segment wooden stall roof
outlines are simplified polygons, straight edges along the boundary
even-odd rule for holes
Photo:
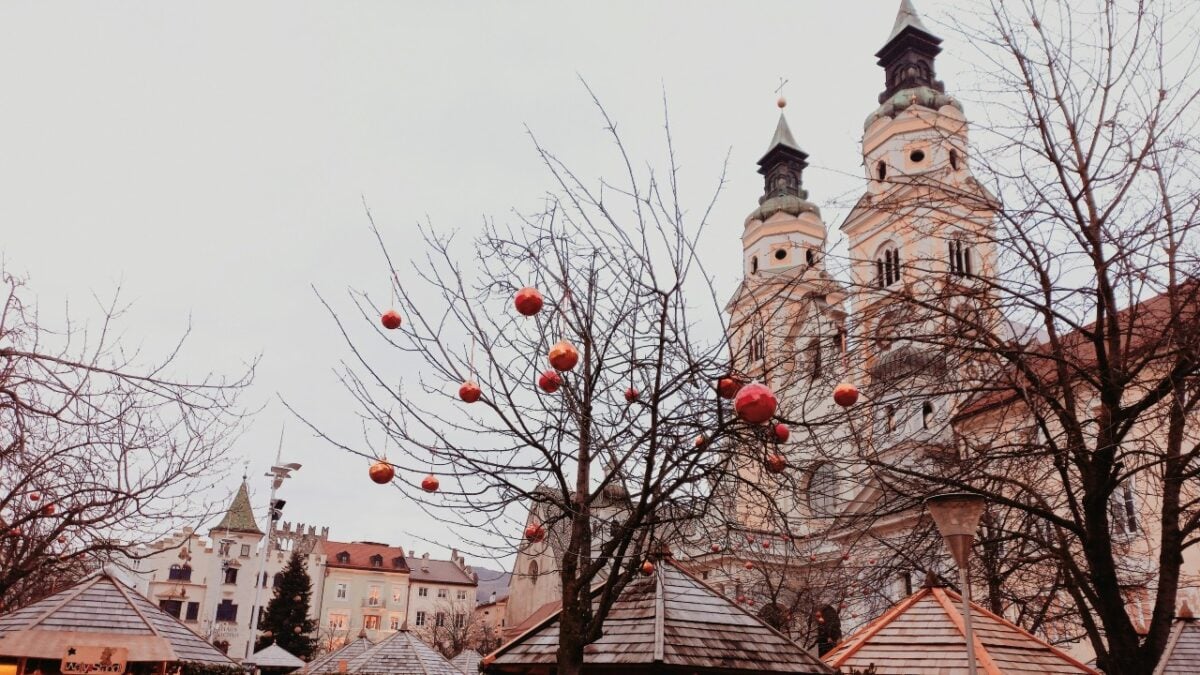
[[[250,664],[265,668],[289,668],[295,670],[305,667],[305,662],[278,645],[273,643],[243,660],[243,664]]]
[[[1200,626],[1185,602],[1178,614],[1166,647],[1153,675],[1194,675],[1200,672]]]
[[[960,596],[946,588],[926,587],[895,605],[884,614],[849,637],[823,657],[826,662],[837,669],[866,668],[874,664],[878,675],[942,675],[946,673],[966,673],[968,668]],[[1045,675],[1098,675],[1096,671],[1022,629],[977,605],[972,604],[976,662],[980,673],[990,675],[1033,673]]]
[[[477,651],[470,649],[466,649],[451,660],[451,664],[459,670],[465,675],[476,675],[480,672],[479,668],[479,664],[483,656]]]
[[[585,670],[619,672],[644,671],[663,672],[680,669],[690,673],[829,673],[834,672],[816,657],[683,570],[669,559],[660,561],[653,576],[632,580],[616,601],[604,623],[603,637],[585,648]],[[483,659],[485,673],[514,673],[541,672],[555,665],[560,611]]]
[[[338,672],[338,664],[343,660],[348,662],[364,652],[375,644],[366,638],[365,629],[357,639],[344,645],[340,648],[320,656],[309,663],[303,669],[303,673],[331,673]]]
[[[129,646],[129,661],[190,661],[234,666],[233,661],[209,644],[174,617],[161,610],[147,599],[129,588],[106,570],[83,580],[77,585],[0,617],[0,656],[44,658],[60,658],[64,652],[57,645],[68,642],[109,646]]]
[[[348,662],[346,673],[361,675],[462,675],[460,671],[452,665],[439,653],[407,630],[401,630],[382,640]],[[332,665],[336,673],[337,662]]]

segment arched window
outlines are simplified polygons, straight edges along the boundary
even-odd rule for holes
[[[896,419],[896,413],[895,406],[889,404],[885,409],[885,428],[888,433],[891,433],[895,431],[897,426]]]
[[[749,341],[747,346],[748,356],[751,361],[765,360],[765,337],[761,331],[755,331],[749,336]]]
[[[839,614],[832,605],[826,605],[818,611],[817,642],[817,654],[825,654],[841,641],[842,634]]]
[[[750,264],[750,274],[756,274],[758,270],[758,261],[757,256],[752,256]]]
[[[535,560],[531,561],[528,567],[528,575],[530,578],[531,583],[537,583],[539,576],[539,567],[538,562]]]
[[[816,261],[816,256],[815,252],[811,249],[806,249],[805,253],[805,257],[806,263],[810,266],[814,265]]]
[[[957,170],[959,167],[959,157],[958,153],[956,149],[951,148],[949,151],[949,163],[952,170]]]
[[[840,497],[840,482],[836,467],[829,463],[821,463],[812,469],[808,484],[808,503],[813,515],[821,516],[826,515],[832,515]]]
[[[1109,508],[1110,512],[1110,525],[1114,533],[1122,535],[1135,534],[1139,529],[1137,506],[1134,487],[1134,477],[1130,476],[1123,481],[1110,496]]]
[[[876,259],[876,283],[879,288],[887,287],[900,280],[900,261],[898,249],[889,245],[881,250]]]
[[[884,161],[880,160],[876,166],[876,173],[878,180],[882,181],[886,179],[887,175],[887,167]]]
[[[961,277],[969,277],[973,275],[973,258],[971,247],[960,240],[955,239],[949,241],[948,245],[949,249],[949,267],[952,274]]]
[[[922,429],[929,429],[931,426],[933,421],[934,407],[932,403],[926,400],[922,405]]]
[[[808,357],[809,375],[811,380],[819,380],[822,376],[823,365],[822,360],[822,350],[821,343],[819,338],[813,338],[809,343],[807,350]]]

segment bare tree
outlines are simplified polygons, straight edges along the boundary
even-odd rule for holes
[[[731,474],[737,455],[717,448],[739,448],[748,430],[715,393],[716,382],[730,372],[719,305],[693,246],[707,222],[707,209],[690,216],[679,201],[678,177],[667,131],[669,169],[640,173],[604,111],[599,108],[627,173],[620,182],[587,183],[535,140],[535,146],[554,184],[541,209],[504,228],[489,221],[473,247],[424,228],[425,257],[410,279],[374,225],[392,277],[396,308],[406,321],[400,329],[367,334],[331,309],[356,358],[342,376],[362,415],[387,434],[392,449],[385,460],[401,471],[397,485],[443,519],[465,529],[512,539],[531,507],[543,515],[519,545],[540,546],[550,530],[562,535],[555,552],[562,603],[557,671],[565,675],[581,672],[584,646],[601,636],[604,617],[623,588],[664,544],[675,544],[674,531],[706,512],[713,487]],[[381,340],[416,367],[398,388],[394,369],[368,351],[368,340]],[[545,306],[533,317],[513,311],[514,293],[524,286],[540,289]],[[592,515],[593,503],[616,492],[629,506],[602,524]],[[364,294],[354,294],[359,319],[377,327],[382,307]],[[383,459],[385,447],[367,448],[330,438],[338,447],[370,459]],[[546,359],[548,352],[574,352],[579,363],[554,370]],[[416,488],[426,470],[441,481],[435,496]],[[478,402],[464,403],[458,394],[461,383],[478,386]],[[711,342],[696,327],[711,326]]]
[[[97,326],[68,322],[64,330],[53,329],[38,312],[22,279],[3,273],[4,300],[0,308],[0,613],[60,588],[117,551],[123,554],[163,537],[182,521],[197,521],[211,513],[209,505],[195,499],[220,477],[229,445],[239,431],[244,414],[236,399],[250,382],[254,366],[232,380],[210,374],[195,380],[177,380],[172,375],[183,341],[158,360],[149,360],[125,344],[119,323],[123,309],[114,301],[101,307],[103,316]]]
[[[1197,237],[1200,209],[1195,132],[1197,113],[1196,7],[1169,3],[1110,0],[1067,4],[996,0],[980,26],[963,28],[990,67],[983,69],[984,148],[927,174],[878,177],[885,186],[869,205],[894,213],[905,241],[929,243],[894,264],[898,282],[869,273],[876,261],[852,259],[853,293],[863,296],[848,368],[837,374],[858,382],[866,400],[849,413],[829,414],[821,437],[807,440],[813,452],[853,467],[873,486],[873,509],[858,508],[859,531],[880,532],[879,523],[904,519],[921,532],[920,500],[937,491],[962,490],[983,494],[991,502],[974,576],[993,608],[1059,640],[1086,636],[1106,672],[1150,673],[1165,646],[1181,586],[1184,555],[1200,535],[1197,406],[1200,395],[1200,330]],[[938,551],[909,548],[919,566],[944,572]],[[968,160],[981,182],[965,183],[954,178]],[[955,223],[989,221],[990,227],[955,228]]]

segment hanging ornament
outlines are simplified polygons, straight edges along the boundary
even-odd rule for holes
[[[765,464],[767,469],[770,473],[777,474],[781,473],[786,469],[787,465],[786,459],[782,456],[778,454],[772,454],[767,457]]]
[[[771,546],[771,541],[769,540],[764,540],[762,543],[762,547],[765,549],[769,549]]]
[[[478,401],[481,396],[481,390],[478,384],[472,380],[467,380],[459,387],[459,396],[464,402],[471,403]]]
[[[715,553],[720,552],[722,548],[720,544],[715,544],[715,543],[711,545],[711,551]]]
[[[754,566],[753,562],[747,560],[744,564],[744,568],[747,570],[753,570]]]
[[[542,308],[544,303],[542,295],[537,289],[530,287],[524,287],[517,291],[514,297],[514,306],[519,313],[525,316],[532,316],[537,314]]]
[[[720,397],[726,399],[730,400],[734,398],[743,385],[741,381],[731,376],[722,378],[718,381],[717,390]]]
[[[842,560],[847,562],[850,558],[850,556],[849,552],[845,552],[842,556]]]
[[[552,367],[559,371],[568,371],[573,369],[578,362],[579,356],[577,349],[568,342],[564,340],[557,343],[550,348],[548,358]]]
[[[539,543],[545,538],[545,528],[539,523],[532,523],[526,527],[524,534],[526,539],[532,543]]]
[[[398,311],[394,309],[389,309],[381,315],[381,323],[387,330],[394,330],[399,328],[402,324],[402,318]]]
[[[774,414],[777,408],[777,400],[771,389],[760,383],[751,383],[741,388],[735,397],[734,406],[736,412],[741,419],[752,424],[760,424],[769,420]]]
[[[10,537],[17,538],[22,535],[22,531],[20,527],[12,527],[7,532]]]
[[[562,386],[563,380],[559,373],[551,369],[548,369],[540,374],[538,381],[538,385],[544,392],[553,394]]]
[[[51,516],[55,514],[56,510],[56,505],[53,503],[47,503],[42,509],[42,513],[46,516]]]
[[[702,448],[707,442],[705,437],[702,433],[695,438],[694,444],[696,448]]]
[[[753,598],[749,598],[746,603],[750,606],[752,606],[756,603],[755,602]]]
[[[641,573],[646,576],[649,576],[653,574],[655,570],[655,565],[651,561],[647,560],[642,564],[641,569]]]
[[[372,481],[378,484],[388,484],[393,480],[395,473],[394,469],[391,464],[383,460],[379,460],[372,464],[369,469],[369,476]]]
[[[749,545],[753,545],[755,543],[755,539],[751,536],[747,536],[747,542]]]
[[[57,539],[58,543],[63,544],[67,543],[67,538],[65,535],[61,535],[57,537]]]
[[[843,407],[849,407],[854,405],[858,399],[859,393],[856,387],[851,383],[847,381],[843,381],[836,386],[834,392],[833,397],[836,404]]]
[[[431,474],[422,479],[421,488],[428,493],[433,493],[437,492],[440,486],[439,480]]]
[[[624,397],[627,402],[631,403],[637,400],[639,396],[639,392],[636,388],[630,387],[625,390]]]
[[[738,595],[736,599],[737,603],[745,603],[747,600],[746,596],[742,595]]]
[[[36,502],[40,500],[41,496],[39,492],[33,492],[28,495],[29,502]]]
[[[777,423],[774,428],[774,434],[777,441],[781,443],[786,442],[790,436],[790,429],[785,423]]]

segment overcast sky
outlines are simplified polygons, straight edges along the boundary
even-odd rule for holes
[[[91,316],[90,294],[109,295],[119,283],[134,307],[124,323],[127,339],[159,352],[192,321],[183,372],[234,371],[257,354],[264,356],[250,402],[267,406],[239,445],[225,490],[234,490],[247,460],[258,507],[266,501],[266,469],[287,415],[274,400],[278,393],[348,437],[358,432],[355,412],[332,372],[348,351],[312,292],[314,285],[349,313],[348,286],[387,297],[386,272],[370,237],[360,201],[364,198],[394,243],[402,244],[425,218],[439,229],[472,232],[486,215],[505,221],[511,209],[532,206],[550,185],[526,135],[526,125],[583,176],[599,177],[612,167],[611,147],[578,76],[585,78],[609,109],[638,160],[663,164],[662,97],[667,94],[685,195],[696,212],[707,202],[728,151],[730,179],[703,247],[707,266],[717,273],[723,294],[739,280],[741,224],[762,190],[756,167],[776,124],[775,89],[785,77],[790,126],[812,162],[804,181],[832,231],[863,186],[858,150],[863,120],[875,107],[884,76],[872,57],[890,32],[900,0],[749,2],[560,2],[99,3],[5,2],[0,8],[0,250],[6,270],[28,276],[44,313],[59,319],[69,298],[75,318]],[[325,445],[288,421],[283,459],[305,465],[284,488],[288,520],[330,525],[333,538],[378,540],[445,555],[422,538],[453,544],[432,520],[389,489],[370,484],[363,465]],[[955,94],[971,50],[939,26],[952,2],[916,0],[928,26],[947,37],[938,73]]]

